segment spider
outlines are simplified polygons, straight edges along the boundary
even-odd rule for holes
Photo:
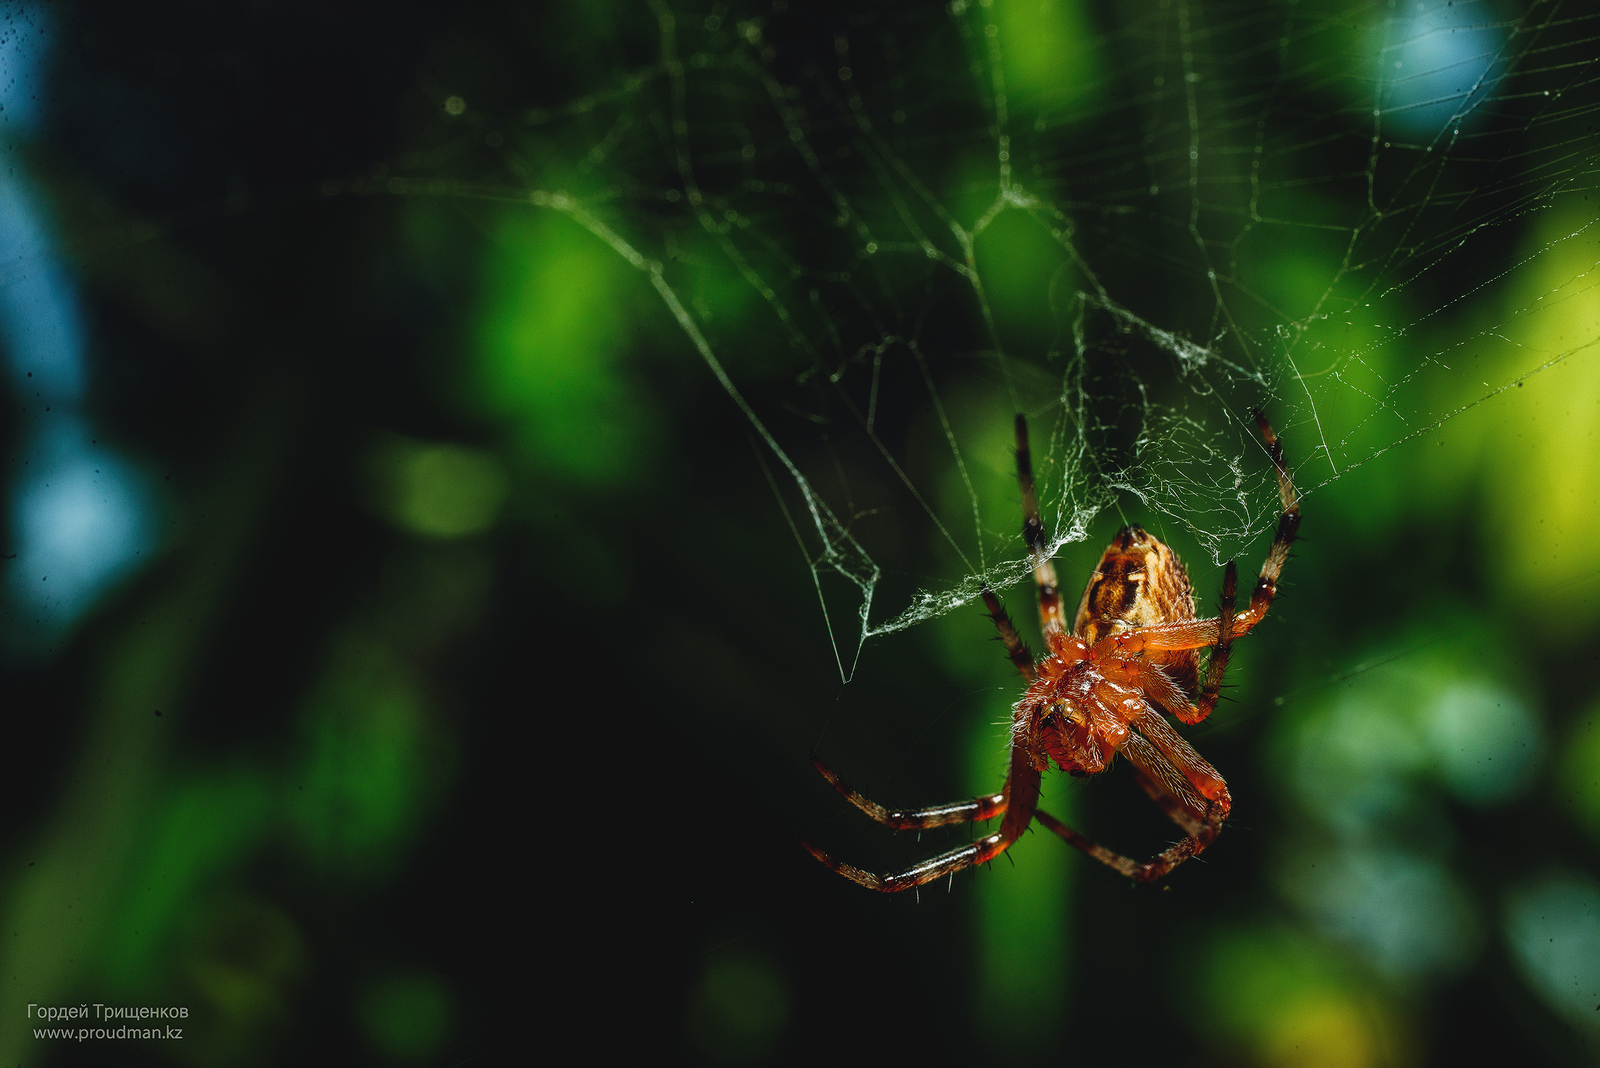
[[[1035,661],[994,592],[985,586],[981,595],[1009,657],[1028,685],[1013,712],[1008,775],[1003,791],[970,800],[910,811],[891,811],[856,792],[814,755],[813,764],[835,789],[869,817],[895,830],[918,830],[1003,817],[999,831],[896,873],[880,876],[837,860],[805,841],[803,846],[826,867],[863,886],[888,893],[899,892],[992,860],[1010,847],[1035,819],[1072,845],[1125,876],[1143,882],[1157,880],[1213,843],[1230,811],[1231,797],[1223,777],[1167,723],[1163,710],[1187,725],[1202,722],[1215,707],[1233,641],[1249,632],[1267,613],[1300,523],[1298,500],[1277,437],[1263,414],[1255,417],[1276,471],[1282,505],[1275,538],[1245,610],[1235,612],[1237,568],[1231,559],[1225,566],[1219,617],[1197,620],[1191,584],[1184,566],[1170,548],[1138,526],[1122,527],[1104,553],[1083,593],[1070,634],[1067,629],[1035,492],[1025,416],[1016,416],[1016,462],[1025,519],[1023,534],[1030,553],[1047,656]],[[1041,774],[1051,762],[1077,777],[1105,771],[1118,751],[1127,757],[1142,788],[1187,836],[1161,854],[1142,864],[1105,848],[1038,808]],[[1211,649],[1201,673],[1199,650]]]

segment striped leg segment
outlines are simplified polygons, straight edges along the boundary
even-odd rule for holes
[[[1257,424],[1276,470],[1282,507],[1275,538],[1241,622],[1248,622],[1242,630],[1235,628],[1235,636],[1254,626],[1266,613],[1276,594],[1276,587],[1297,535],[1301,520],[1297,493],[1287,470],[1281,443],[1264,414],[1258,411],[1256,415]]]
[[[1056,573],[1048,553],[1049,543],[1041,520],[1032,466],[1026,419],[1020,412],[1015,419],[1016,455],[1017,472],[1025,518],[1023,533],[1029,551],[1038,593],[1042,629],[1046,634],[1066,632]]]
[[[1005,812],[1008,798],[1003,792],[963,801],[913,810],[890,810],[858,793],[814,754],[811,761],[825,779],[845,798],[876,822],[896,830],[921,830],[990,819]]]
[[[969,804],[998,801],[1004,808],[1004,818],[997,832],[899,872],[880,876],[837,860],[808,842],[801,843],[810,854],[828,868],[865,887],[887,893],[900,892],[989,861],[1003,853],[1027,828],[1033,818],[1038,800],[1039,774],[1020,750],[1014,750],[1012,759],[1011,773],[1004,792],[991,798],[981,798]],[[872,815],[863,804],[851,797],[852,801]],[[832,775],[823,768],[825,776]]]
[[[1007,650],[1008,657],[1024,679],[1031,683],[1035,678],[1035,667],[1033,655],[1022,640],[999,598],[985,585],[981,592],[990,617],[997,629],[999,638]]]
[[[1121,749],[1134,766],[1141,786],[1178,826],[1185,831],[1186,837],[1150,861],[1140,863],[1097,844],[1061,821],[1040,809],[1034,813],[1040,823],[1089,856],[1133,880],[1143,882],[1158,880],[1189,858],[1200,853],[1215,840],[1231,808],[1231,799],[1224,785],[1217,800],[1208,802],[1163,754],[1153,744],[1136,734],[1131,734]]]

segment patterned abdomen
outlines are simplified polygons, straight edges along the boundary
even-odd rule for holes
[[[1171,548],[1138,526],[1122,527],[1105,551],[1086,587],[1073,624],[1073,632],[1091,645],[1109,634],[1195,617],[1194,595],[1185,569]],[[1198,682],[1198,652],[1192,649],[1154,654],[1150,656],[1191,699],[1195,695]]]

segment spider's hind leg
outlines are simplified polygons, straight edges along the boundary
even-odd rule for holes
[[[1231,799],[1224,784],[1217,799],[1209,802],[1156,746],[1136,733],[1131,733],[1121,750],[1134,766],[1141,787],[1185,833],[1186,837],[1151,860],[1141,863],[1103,847],[1041,810],[1034,813],[1041,823],[1075,847],[1126,877],[1142,882],[1156,881],[1189,858],[1200,853],[1215,840],[1231,808]]]
[[[805,840],[801,844],[812,856],[829,869],[867,888],[887,893],[895,893],[922,885],[971,866],[983,864],[1003,852],[1012,842],[997,833],[913,866],[903,871],[881,876],[835,859]]]
[[[901,872],[880,876],[837,860],[808,842],[801,843],[810,854],[828,868],[869,889],[892,893],[919,886],[969,867],[985,863],[1005,852],[1032,822],[1038,798],[1039,774],[1021,749],[1013,749],[1006,790],[1001,794],[951,806],[898,815],[920,817],[926,813],[950,810],[977,811],[987,805],[1003,806],[1004,817],[998,831],[956,849],[919,863]],[[867,806],[878,807],[842,785],[819,761],[814,761],[826,777],[850,800],[880,822],[887,822],[873,813]],[[961,822],[958,817],[922,826],[937,826],[947,822]]]
[[[920,830],[990,819],[1005,812],[1007,808],[1007,791],[963,801],[912,810],[891,810],[869,799],[851,787],[814,754],[811,761],[825,779],[847,800],[875,821],[896,830]],[[813,849],[819,860],[824,858]]]
[[[1076,848],[1128,878],[1140,879],[1140,865],[1133,860],[1097,844],[1068,825],[1040,809],[1034,814],[1040,823]]]

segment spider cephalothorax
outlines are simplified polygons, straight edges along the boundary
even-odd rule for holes
[[[1299,525],[1298,499],[1273,430],[1259,413],[1256,419],[1276,471],[1283,508],[1274,541],[1247,608],[1236,613],[1237,570],[1232,560],[1225,567],[1219,617],[1197,620],[1191,584],[1184,567],[1169,547],[1136,525],[1119,530],[1087,584],[1070,633],[1066,628],[1034,490],[1025,419],[1016,417],[1017,462],[1025,515],[1024,536],[1030,549],[1048,655],[1035,662],[992,590],[982,595],[1011,659],[1029,685],[1013,712],[1010,767],[1005,789],[998,794],[916,811],[890,811],[855,792],[814,756],[816,767],[840,793],[875,820],[896,829],[920,829],[1004,816],[998,832],[901,872],[881,877],[835,860],[807,842],[805,847],[822,863],[862,885],[888,892],[903,890],[994,858],[1008,848],[1035,818],[1070,843],[1123,874],[1142,881],[1157,879],[1213,842],[1232,806],[1225,780],[1167,723],[1166,713],[1189,725],[1202,721],[1215,706],[1233,641],[1255,627],[1269,608]],[[1100,846],[1037,808],[1040,775],[1052,760],[1070,774],[1091,775],[1106,769],[1118,752],[1127,757],[1142,788],[1188,835],[1153,860],[1140,864]],[[1198,652],[1210,649],[1202,677]]]

